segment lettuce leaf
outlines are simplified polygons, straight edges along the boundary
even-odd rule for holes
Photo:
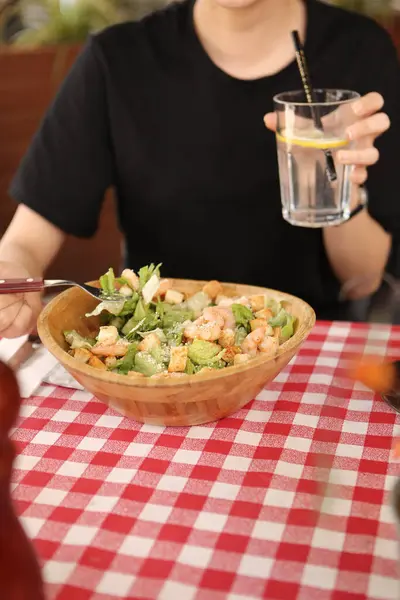
[[[292,337],[294,333],[294,327],[297,319],[288,313],[287,314],[287,318],[286,323],[281,329],[280,338],[280,342],[282,343],[286,341]]]
[[[162,320],[163,328],[166,329],[172,329],[175,325],[184,323],[185,321],[189,321],[193,320],[194,315],[192,311],[176,307],[166,308],[171,305],[165,305],[164,308],[164,315]]]
[[[138,342],[130,344],[129,348],[126,354],[122,359],[118,360],[112,368],[112,371],[115,371],[120,374],[126,374],[130,371],[134,370],[135,362],[135,358],[138,351]]]
[[[98,316],[103,310],[115,316],[119,316],[119,315],[123,309],[125,302],[124,298],[121,300],[106,300],[99,303],[91,313],[86,313],[85,317]]]
[[[244,326],[240,326],[236,328],[235,337],[235,346],[241,346],[241,345],[248,334],[247,330]]]
[[[155,266],[152,262],[150,265],[142,267],[138,272],[139,282],[139,290],[142,291],[144,287],[154,274],[159,278],[160,276],[160,268],[163,264],[161,263]]]
[[[106,296],[111,296],[116,293],[115,282],[115,275],[113,269],[110,267],[106,274],[102,275],[99,280],[100,286],[105,297]]]
[[[216,344],[211,342],[205,341],[199,339],[195,339],[188,349],[188,356],[191,361],[195,364],[205,366],[209,366],[213,361],[221,352],[221,348]]]
[[[159,373],[165,370],[165,366],[162,361],[157,361],[150,353],[144,352],[138,352],[135,357],[135,363],[134,370],[145,375],[145,376],[149,377],[157,373]]]
[[[268,323],[273,327],[282,327],[287,323],[288,313],[283,309],[281,309],[277,315],[269,320]]]
[[[91,349],[96,342],[94,339],[82,336],[75,330],[68,331],[63,331],[65,339],[71,348],[72,349],[82,348]]]
[[[201,291],[189,298],[186,302],[186,306],[189,311],[193,312],[195,316],[199,315],[205,308],[211,304],[211,301],[208,295],[205,292]]]
[[[254,319],[254,316],[251,310],[247,307],[241,304],[232,304],[232,309],[235,319],[237,327],[244,327],[248,334],[251,330],[250,321]]]

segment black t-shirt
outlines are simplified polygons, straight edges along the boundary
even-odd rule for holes
[[[282,219],[275,136],[264,127],[263,116],[273,109],[273,95],[302,87],[295,61],[275,75],[249,81],[239,80],[221,71],[210,59],[199,42],[193,23],[193,0],[170,6],[137,22],[114,26],[90,39],[62,87],[32,143],[11,186],[11,195],[69,234],[88,237],[95,232],[105,190],[114,185],[117,194],[119,222],[126,239],[129,266],[136,268],[150,262],[162,262],[165,276],[251,283],[288,291],[308,300],[319,312],[336,303],[340,287],[326,258],[321,231],[291,226]],[[305,49],[314,86],[353,89],[361,93],[380,91],[386,100],[385,109],[392,120],[392,129],[377,141],[382,158],[369,172],[370,213],[391,233],[400,235],[400,207],[398,201],[400,78],[396,52],[388,34],[371,20],[313,0],[307,0],[307,29]]]

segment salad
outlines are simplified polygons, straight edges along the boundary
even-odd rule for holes
[[[63,332],[69,348],[69,353],[76,359],[93,367],[133,377],[149,377],[153,378],[180,377],[242,364],[257,356],[275,356],[280,345],[293,336],[296,319],[290,312],[290,307],[286,302],[281,303],[263,294],[231,298],[224,295],[222,285],[216,281],[209,281],[202,290],[189,297],[173,288],[170,280],[160,278],[160,265],[151,264],[140,269],[137,274],[127,268],[116,278],[112,268],[98,280],[103,291],[101,302],[85,317],[100,316],[100,326],[96,336],[84,337],[74,330]]]

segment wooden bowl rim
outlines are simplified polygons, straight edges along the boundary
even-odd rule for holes
[[[206,381],[221,379],[240,372],[245,373],[263,364],[267,364],[279,357],[289,353],[307,338],[315,324],[316,318],[315,312],[309,304],[296,296],[278,290],[245,284],[221,283],[222,287],[234,290],[239,286],[250,287],[254,290],[254,294],[267,294],[278,300],[293,301],[300,304],[304,310],[304,317],[299,327],[292,338],[282,344],[274,357],[267,357],[259,356],[241,365],[228,366],[223,369],[190,375],[180,378],[162,379],[140,378],[135,379],[127,376],[93,368],[76,360],[63,349],[59,345],[50,333],[48,326],[49,315],[57,306],[60,302],[77,292],[86,293],[76,287],[72,287],[60,293],[47,304],[40,314],[37,323],[38,333],[44,345],[52,355],[68,368],[79,373],[83,376],[105,382],[139,388],[191,386]],[[174,278],[173,282],[179,287],[179,283],[203,285],[209,282]],[[91,286],[97,282],[90,282]]]

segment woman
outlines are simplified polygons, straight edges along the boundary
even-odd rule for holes
[[[134,268],[152,261],[162,261],[165,275],[239,281],[277,288],[300,295],[315,306],[320,317],[336,305],[341,285],[349,281],[359,282],[352,292],[357,299],[373,292],[379,285],[400,226],[400,210],[396,202],[398,164],[396,142],[399,137],[399,68],[395,50],[387,34],[370,20],[312,0],[186,0],[137,22],[114,26],[90,40],[64,84],[25,157],[10,189],[20,206],[0,245],[0,278],[41,275],[59,249],[66,234],[89,237],[95,232],[104,192],[112,184],[117,192],[120,224],[126,238],[128,264]],[[353,106],[360,120],[347,133],[357,142],[358,150],[339,152],[340,162],[357,165],[352,176],[357,185],[365,183],[369,165],[369,207],[343,225],[321,231],[294,227],[282,220],[274,134],[273,95],[301,87],[290,34],[295,28],[301,32],[313,82],[316,86],[355,89],[364,96]],[[31,328],[41,305],[37,295],[1,297],[0,336],[17,336]]]

